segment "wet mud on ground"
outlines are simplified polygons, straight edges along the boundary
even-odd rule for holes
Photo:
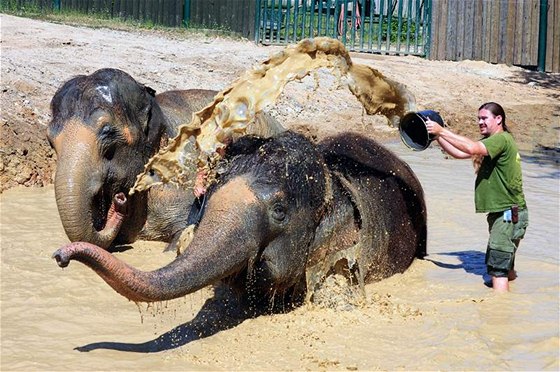
[[[472,212],[472,168],[468,162],[447,160],[435,149],[412,153],[400,143],[391,143],[390,147],[399,153],[418,174],[426,191],[429,216],[429,257],[415,263],[406,273],[366,286],[367,299],[349,297],[341,301],[335,284],[331,289],[331,300],[319,305],[307,305],[285,314],[266,315],[251,319],[240,317],[220,299],[212,301],[213,291],[208,288],[175,301],[138,306],[117,294],[89,269],[77,262],[61,270],[51,258],[52,252],[67,241],[57,216],[53,188],[15,188],[3,193],[0,200],[2,248],[1,272],[2,276],[2,370],[396,370],[488,370],[558,370],[558,310],[559,306],[558,235],[558,175],[555,168],[524,162],[525,184],[531,215],[531,226],[519,250],[517,262],[518,278],[512,285],[512,293],[496,295],[484,285],[485,217]],[[173,253],[161,253],[164,245],[159,243],[136,242],[131,249],[114,254],[143,270],[155,269],[173,260]]]

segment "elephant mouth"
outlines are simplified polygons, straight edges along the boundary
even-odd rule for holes
[[[121,207],[126,203],[125,193],[121,191],[114,193],[102,187],[99,192],[92,198],[92,223],[96,231],[101,232],[107,228],[107,223],[110,218],[111,213],[115,212],[115,202],[120,203]]]

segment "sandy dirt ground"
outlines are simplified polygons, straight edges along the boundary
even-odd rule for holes
[[[326,73],[320,72],[318,89],[313,78],[289,85],[279,103],[268,110],[288,127],[319,139],[331,133],[350,129],[381,140],[413,166],[426,190],[429,215],[429,259],[416,262],[406,273],[366,287],[367,298],[331,302],[327,306],[307,305],[288,313],[241,319],[222,310],[220,296],[213,302],[211,289],[146,309],[120,297],[88,269],[76,263],[61,272],[49,255],[67,240],[58,219],[51,182],[56,158],[45,138],[45,127],[50,118],[49,101],[58,87],[73,76],[106,67],[120,68],[158,91],[185,88],[223,89],[246,69],[282,48],[257,46],[253,42],[166,33],[133,32],[69,26],[1,15],[1,132],[0,153],[2,281],[1,370],[507,370],[559,370],[558,279],[558,178],[560,114],[560,77],[480,62],[435,62],[418,58],[353,54],[354,62],[370,65],[396,81],[406,84],[416,97],[418,109],[437,109],[451,129],[477,138],[476,110],[483,101],[497,101],[507,109],[508,123],[524,152],[524,167],[527,198],[532,211],[531,229],[522,245],[519,262],[520,277],[509,296],[494,296],[484,285],[485,219],[472,213],[472,167],[467,163],[447,159],[435,146],[423,152],[412,152],[400,143],[397,129],[389,126],[384,118],[364,115],[358,102]],[[131,250],[118,253],[121,258],[146,271],[170,262],[172,256],[161,253],[162,243],[137,242]],[[39,189],[16,187],[47,186]]]

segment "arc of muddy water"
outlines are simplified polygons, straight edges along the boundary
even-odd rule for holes
[[[217,150],[224,147],[233,133],[244,133],[248,125],[254,120],[255,114],[276,101],[287,83],[294,80],[300,80],[318,68],[330,68],[333,73],[339,77],[347,77],[349,89],[362,104],[368,114],[382,114],[391,119],[397,118],[414,109],[414,97],[404,86],[385,77],[378,71],[368,66],[353,64],[349,54],[342,43],[335,39],[323,37],[312,39],[306,39],[279,52],[251,70],[247,71],[230,86],[217,94],[213,102],[193,115],[191,122],[179,127],[179,133],[166,147],[149,160],[130,192],[145,190],[155,184],[171,182],[187,187],[193,187],[193,180],[187,177],[195,168],[204,169],[207,174],[211,174],[212,166],[219,157]],[[189,150],[194,145],[199,152],[198,158],[189,157]]]

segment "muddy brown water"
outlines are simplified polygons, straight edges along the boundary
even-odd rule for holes
[[[559,166],[524,157],[523,166],[525,191],[530,211],[530,227],[518,253],[517,265],[518,275],[510,293],[497,295],[484,286],[484,249],[487,237],[485,217],[474,213],[472,168],[469,161],[448,160],[434,147],[422,152],[412,152],[399,143],[389,143],[390,147],[412,166],[425,188],[429,217],[428,258],[416,262],[406,273],[366,286],[367,298],[360,306],[339,306],[335,308],[306,305],[285,314],[266,315],[251,319],[235,320],[204,304],[214,293],[208,288],[180,299],[147,307],[130,302],[115,292],[88,268],[74,261],[62,271],[50,257],[53,251],[67,242],[57,212],[52,187],[34,189],[16,188],[1,194],[1,371],[64,370],[418,370],[559,370]],[[172,261],[174,253],[162,253],[163,243],[137,242],[132,248],[115,254],[138,268],[150,270]]]

